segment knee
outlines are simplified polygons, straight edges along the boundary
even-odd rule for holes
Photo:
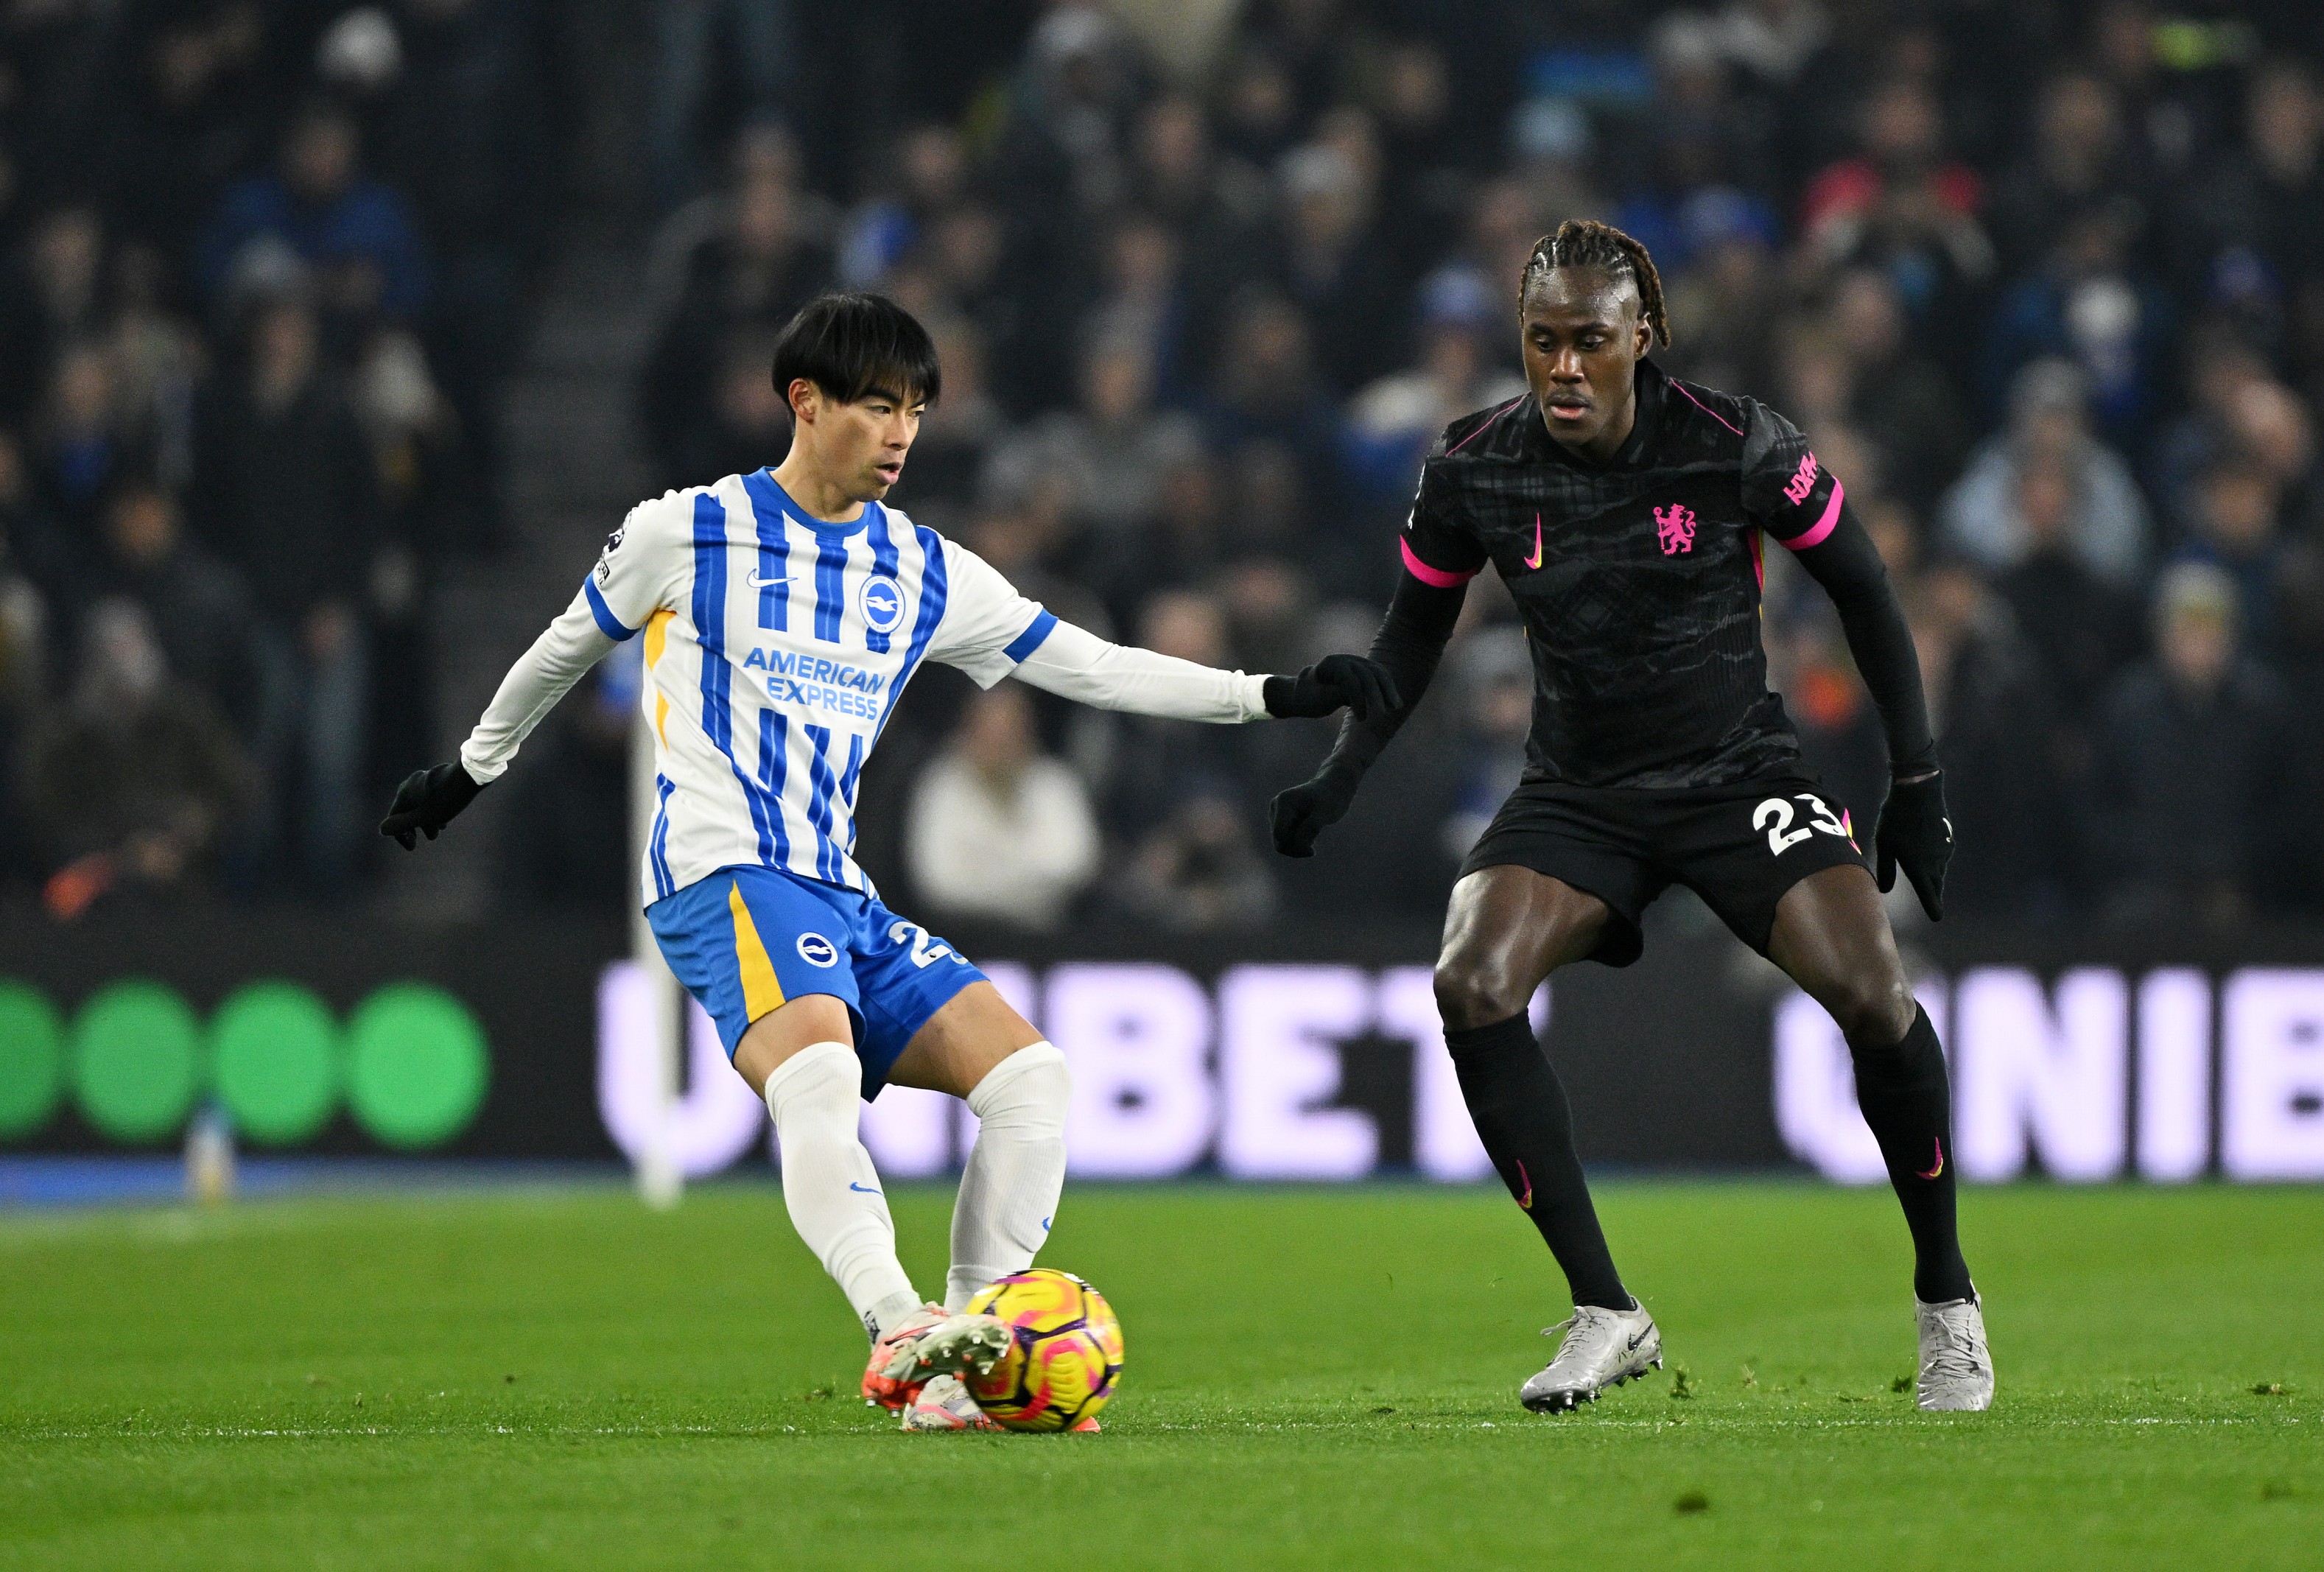
[[[766,1078],[763,1096],[770,1113],[787,1142],[825,1125],[853,1133],[861,1086],[861,1065],[853,1050],[844,1044],[828,1041],[812,1044],[787,1057]]]
[[[1514,1017],[1526,1010],[1530,990],[1505,966],[1488,958],[1454,953],[1441,959],[1434,975],[1434,991],[1443,1022],[1449,1031],[1471,1031]]]
[[[1843,979],[1825,994],[1822,1001],[1851,1049],[1879,1050],[1899,1044],[1912,1027],[1918,1005],[1901,970],[1872,970]]]
[[[1017,1050],[986,1073],[965,1099],[983,1127],[1019,1127],[1031,1133],[1063,1135],[1073,1086],[1067,1062],[1061,1050],[1045,1040]]]

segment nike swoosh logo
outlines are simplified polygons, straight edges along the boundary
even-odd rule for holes
[[[1522,1194],[1516,1198],[1521,1208],[1530,1211],[1533,1200],[1533,1188],[1522,1161],[1518,1161],[1516,1164],[1519,1170],[1520,1177],[1525,1188]]]
[[[759,589],[785,586],[792,580],[788,576],[775,578],[764,578],[755,568],[747,573],[746,581],[749,587]]]
[[[867,1187],[852,1181],[848,1188],[855,1192],[878,1195],[881,1193],[876,1188]]]
[[[1045,1233],[1049,1232],[1051,1228],[1051,1217],[1044,1217],[1041,1221]]]
[[[1641,1345],[1646,1336],[1646,1331],[1640,1331],[1633,1336],[1628,1341],[1626,1352],[1634,1352]]]
[[[1529,569],[1537,569],[1542,566],[1543,552],[1541,518],[1537,511],[1536,521],[1536,539],[1531,555],[1525,559],[1525,565]]]
[[[1925,1180],[1932,1180],[1941,1176],[1945,1167],[1941,1138],[1932,1138],[1935,1160],[1933,1165],[1926,1170],[1916,1170],[1916,1177]]]

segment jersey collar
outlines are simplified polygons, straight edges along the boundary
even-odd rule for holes
[[[742,476],[745,487],[762,506],[772,506],[788,517],[825,538],[841,539],[865,530],[882,504],[876,501],[866,501],[862,512],[855,521],[842,522],[824,522],[807,512],[775,479],[770,467]]]

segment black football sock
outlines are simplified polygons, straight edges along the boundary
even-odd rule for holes
[[[1878,1143],[1914,1240],[1915,1253],[1914,1291],[1923,1302],[1936,1303],[1969,1298],[1973,1290],[1959,1242],[1956,1220],[1956,1172],[1950,1151],[1950,1092],[1946,1061],[1933,1027],[1924,1011],[1917,1011],[1914,1023],[1900,1043],[1883,1049],[1850,1045],[1859,1107]]]
[[[1636,1308],[1615,1270],[1574,1147],[1570,1108],[1565,1094],[1523,1013],[1473,1031],[1446,1031],[1445,1039],[1476,1130],[1498,1172],[1529,1216],[1568,1279],[1573,1303],[1618,1309]]]

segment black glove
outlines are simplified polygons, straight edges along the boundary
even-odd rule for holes
[[[1902,869],[1932,921],[1942,919],[1944,877],[1953,849],[1953,835],[1946,812],[1941,774],[1932,773],[1914,780],[1893,783],[1877,819],[1875,834],[1878,888],[1885,893],[1893,889],[1898,868]]]
[[[1278,793],[1270,803],[1271,840],[1278,853],[1291,857],[1309,857],[1320,831],[1346,815],[1361,776],[1352,769],[1333,769],[1328,765],[1311,780]]]
[[[407,851],[416,848],[416,834],[424,834],[430,841],[484,790],[457,763],[448,763],[409,775],[399,786],[388,815],[380,822],[380,834],[397,840]]]
[[[1396,685],[1387,668],[1365,657],[1341,653],[1330,655],[1295,676],[1268,676],[1264,682],[1264,699],[1268,714],[1278,718],[1325,717],[1346,706],[1360,721],[1388,714],[1401,706]]]

